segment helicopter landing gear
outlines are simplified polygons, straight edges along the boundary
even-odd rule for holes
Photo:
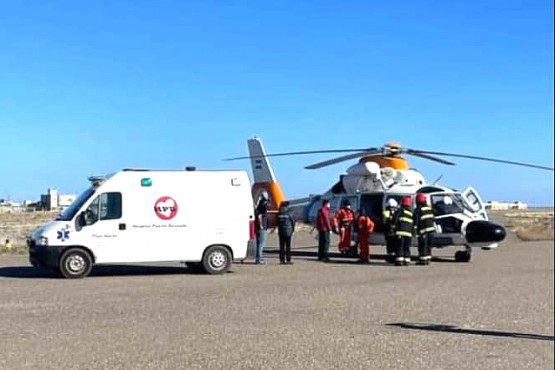
[[[465,251],[457,251],[454,256],[455,257],[455,261],[460,262],[468,263],[471,259],[471,247],[467,246]]]

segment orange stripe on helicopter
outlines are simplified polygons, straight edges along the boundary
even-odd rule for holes
[[[377,163],[381,168],[388,167],[398,170],[405,170],[409,169],[408,162],[403,158],[399,156],[370,156],[366,157],[362,157],[360,160],[360,163],[371,162]],[[397,142],[389,142],[385,144],[385,148],[394,153],[398,153],[401,149],[401,145]]]
[[[400,157],[377,157],[371,156],[373,157],[364,157],[360,159],[361,163],[369,162],[373,162],[379,164],[380,168],[389,167],[393,168],[397,170],[405,170],[409,169],[408,162],[404,159]]]

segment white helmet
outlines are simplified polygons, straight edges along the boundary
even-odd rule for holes
[[[447,205],[451,205],[453,204],[453,200],[448,196],[444,196],[443,199],[443,203]]]
[[[390,207],[394,208],[398,206],[398,202],[393,198],[389,198],[387,202],[387,205]]]

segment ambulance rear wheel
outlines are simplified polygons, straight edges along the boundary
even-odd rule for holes
[[[89,253],[82,249],[76,248],[71,248],[64,252],[61,257],[59,263],[59,271],[64,278],[73,279],[82,278],[90,274],[92,267],[93,262],[91,257]]]
[[[232,261],[231,254],[227,248],[220,246],[212,246],[206,250],[202,262],[202,264],[206,272],[210,274],[221,274],[226,272],[230,268]]]

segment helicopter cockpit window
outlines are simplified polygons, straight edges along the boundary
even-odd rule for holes
[[[476,212],[480,210],[481,208],[480,204],[480,200],[478,198],[475,194],[471,192],[472,193],[467,194],[467,202],[464,202],[468,204],[471,209],[471,211]],[[458,195],[461,197],[462,199],[462,195]]]
[[[459,213],[463,212],[465,205],[461,198],[456,196],[453,194],[437,194],[431,196],[431,200],[434,216],[441,216],[450,214]]]
[[[457,194],[453,194],[454,198],[459,201],[463,208],[471,212],[472,213],[476,212],[479,210],[479,206],[478,208],[475,208],[466,201],[462,194],[456,193]]]

